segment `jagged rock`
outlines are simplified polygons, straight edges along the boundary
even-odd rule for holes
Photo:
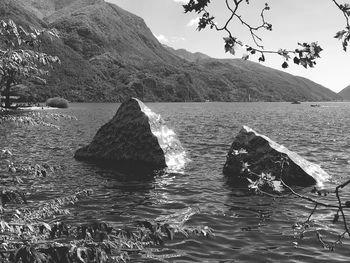
[[[174,131],[168,128],[164,123],[163,119],[157,114],[153,112],[139,100],[135,98],[131,98],[122,104],[113,118],[107,123],[100,128],[89,145],[77,150],[74,157],[78,160],[83,160],[111,165],[132,170],[142,170],[146,168],[155,169],[161,169],[167,167],[171,170],[177,170],[183,168],[186,160],[186,154]]]
[[[250,178],[263,173],[269,173],[277,179],[281,178],[287,185],[308,186],[316,184],[321,187],[325,181],[329,179],[329,175],[317,165],[306,160],[296,153],[289,150],[285,147],[273,141],[267,137],[258,133],[247,126],[244,126],[234,140],[228,153],[226,162],[223,169],[223,173],[229,178],[246,180],[247,176],[252,180],[257,178]]]

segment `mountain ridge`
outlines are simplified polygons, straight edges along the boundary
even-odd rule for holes
[[[338,95],[339,95],[345,100],[350,100],[350,85],[349,85],[343,89],[339,92],[338,91]]]
[[[327,93],[330,97],[335,93],[321,85],[303,77],[297,76],[275,69],[264,66],[259,63],[241,59],[223,59],[213,58],[204,54],[198,52],[192,53],[186,50],[182,49],[177,50],[170,47],[166,47],[168,50],[189,61],[193,61],[206,67],[211,66],[213,70],[218,67],[222,64],[226,64],[233,67],[250,72],[252,74],[256,74],[263,78],[263,83],[270,83],[272,79],[269,79],[269,76],[273,76],[278,85],[282,85],[283,82],[293,94],[299,91],[292,86],[298,83],[308,89],[312,90],[312,92],[321,95],[321,93]],[[255,86],[259,84],[255,81]]]
[[[0,14],[8,12],[15,3],[18,10],[15,22],[23,23],[26,17],[30,17],[29,23],[35,26],[48,27],[55,27],[60,33],[61,38],[56,41],[43,43],[43,51],[61,57],[62,67],[56,67],[51,73],[45,87],[27,83],[33,92],[27,94],[27,99],[34,100],[44,100],[48,97],[61,96],[73,101],[121,101],[131,96],[137,97],[145,101],[245,101],[248,95],[253,99],[258,101],[323,100],[334,100],[339,99],[338,95],[315,83],[295,76],[291,77],[286,73],[249,63],[233,60],[228,61],[213,59],[202,53],[191,54],[184,49],[177,52],[172,52],[166,47],[159,43],[145,23],[143,19],[113,4],[100,0],[39,0],[15,0],[9,2],[9,8]],[[181,57],[178,52],[183,52]]]

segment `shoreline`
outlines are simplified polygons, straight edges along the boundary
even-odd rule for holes
[[[37,111],[44,110],[50,110],[57,109],[59,108],[44,106],[33,106],[29,107],[24,107],[12,108],[14,109],[10,108],[11,109],[0,107],[0,112],[11,112],[18,111],[35,110],[39,110]]]

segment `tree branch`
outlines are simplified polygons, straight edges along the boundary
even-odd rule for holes
[[[346,232],[347,232],[347,233],[350,238],[350,233],[348,228],[345,216],[343,209],[343,208],[339,194],[339,189],[341,189],[343,188],[350,183],[350,180],[349,180],[347,181],[346,182],[342,184],[337,186],[335,191],[339,206],[338,205],[339,209],[339,210],[341,213],[343,220],[344,227]]]
[[[346,20],[347,28],[350,29],[349,15],[348,14],[345,10],[343,5],[339,4],[336,0],[332,0],[332,1],[342,12]]]
[[[198,25],[198,30],[204,29],[208,24],[212,30],[213,29],[226,32],[229,36],[224,38],[225,44],[225,52],[229,52],[235,55],[235,51],[236,45],[245,46],[247,51],[252,55],[257,53],[260,54],[259,62],[264,62],[265,58],[264,54],[276,54],[281,56],[284,60],[282,67],[285,68],[289,67],[288,62],[292,55],[294,56],[293,61],[296,65],[301,65],[306,68],[310,67],[314,67],[316,59],[320,58],[320,53],[322,49],[317,42],[297,44],[303,48],[297,48],[294,50],[278,49],[280,50],[265,50],[263,44],[262,45],[263,39],[256,33],[261,29],[272,30],[272,25],[266,22],[265,17],[265,11],[271,9],[266,3],[260,14],[262,24],[258,26],[253,26],[242,17],[238,12],[239,5],[244,1],[242,0],[231,0],[232,2],[225,0],[226,9],[232,13],[221,28],[214,21],[214,17],[210,15],[206,8],[206,6],[211,2],[208,0],[204,1],[189,0],[189,4],[183,5],[186,13],[189,12],[203,13]],[[235,16],[239,22],[247,28],[254,43],[253,46],[249,45],[245,45],[235,36],[233,36],[229,28],[229,24],[232,23]],[[347,28],[344,30],[337,32],[336,38],[343,40],[343,49],[346,51],[348,43],[350,40],[350,28],[349,24],[350,8],[350,4],[339,4],[336,0],[332,0],[337,7],[341,10],[346,20]],[[247,59],[250,56],[245,54],[243,58]],[[245,1],[249,4],[249,1]]]

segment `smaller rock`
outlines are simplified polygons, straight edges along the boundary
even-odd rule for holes
[[[273,141],[267,137],[258,133],[247,126],[244,126],[234,140],[228,153],[226,162],[223,169],[223,173],[231,179],[237,179],[248,182],[247,178],[255,180],[254,175],[259,175],[262,173],[269,174],[278,180],[281,179],[288,185],[303,186],[310,186],[315,184],[321,188],[324,182],[329,179],[329,175],[317,165],[306,160],[296,153],[289,150],[285,147]]]

